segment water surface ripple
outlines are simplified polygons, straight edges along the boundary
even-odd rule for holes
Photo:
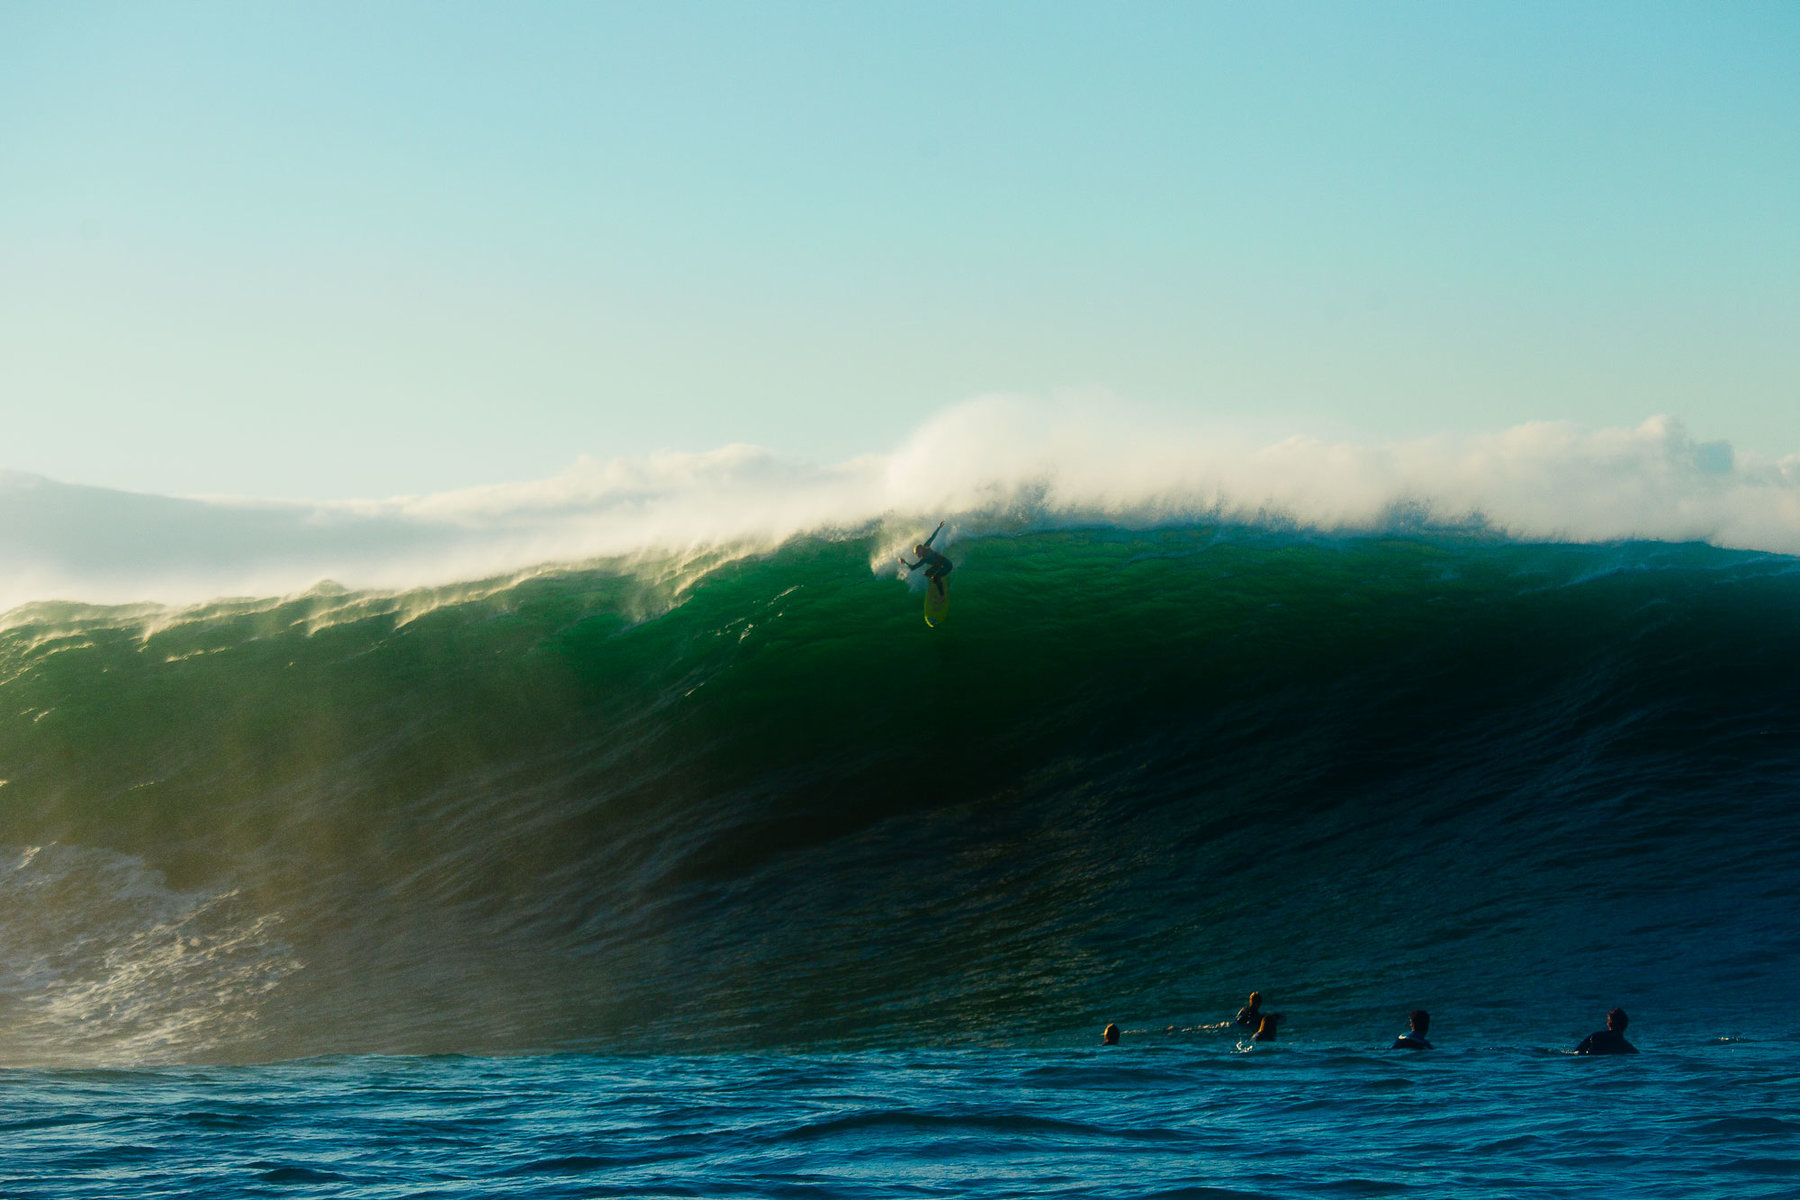
[[[1591,1060],[1526,1048],[1445,1049],[1428,1056],[1292,1045],[1241,1053],[1226,1039],[1120,1047],[1116,1049],[956,1050],[785,1055],[334,1058],[247,1067],[0,1072],[0,1193],[23,1200],[100,1195],[442,1197],[744,1196],[771,1197],[1276,1197],[1389,1195],[1683,1197],[1791,1197],[1800,1185],[1800,1124],[1791,1101],[1800,1059],[1785,1042],[1666,1048],[1628,1060]]]

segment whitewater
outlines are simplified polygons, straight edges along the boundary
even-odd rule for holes
[[[12,474],[0,487],[0,1027],[0,1193],[48,1198],[125,1187],[148,1194],[1077,1196],[1550,1195],[1788,1196],[1800,1171],[1800,1024],[1790,1001],[1800,990],[1800,457],[1764,462],[1657,417],[1632,430],[1533,425],[1487,435],[1373,443],[1202,429],[1089,402],[990,397],[939,413],[894,452],[816,468],[751,448],[575,465],[553,479],[431,496],[313,503],[129,495]],[[954,571],[949,623],[927,628],[919,588],[893,562],[941,518]],[[1592,1062],[1567,1053],[1616,1004],[1631,1010],[1636,1059]],[[1255,1045],[1219,1024],[1256,988],[1289,1017],[1278,1043]],[[1422,1006],[1439,1050],[1399,1061],[1385,1046]]]
[[[35,600],[183,604],[227,596],[284,596],[327,581],[358,590],[439,586],[603,558],[702,551],[756,552],[800,535],[883,527],[883,549],[910,546],[911,527],[954,514],[963,532],[1104,523],[1137,529],[1205,520],[1351,534],[1426,528],[1483,528],[1515,539],[1586,543],[1641,539],[1800,554],[1800,453],[1769,461],[1737,452],[1726,442],[1696,442],[1673,417],[1653,417],[1634,429],[1588,430],[1548,421],[1489,434],[1383,442],[1259,436],[1242,425],[1205,425],[1113,400],[988,396],[953,406],[927,421],[897,449],[822,468],[742,444],[704,453],[663,453],[637,459],[580,459],[554,478],[422,496],[312,503],[137,495],[0,471],[0,612]]]

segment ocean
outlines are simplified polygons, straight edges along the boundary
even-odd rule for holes
[[[1160,523],[952,521],[952,610],[941,629],[921,620],[922,581],[895,577],[889,531],[855,523],[744,552],[641,553],[431,587],[340,587],[181,604],[29,602],[0,621],[0,1195],[687,1196],[1791,1196],[1800,1185],[1800,924],[1800,559],[1673,540],[1556,541],[1404,522],[1361,533],[1194,517]],[[1567,1053],[1619,1004],[1641,1055],[1607,1061]],[[1220,1027],[1254,989],[1287,1019],[1272,1045]],[[1386,1050],[1415,1007],[1433,1013],[1431,1054]]]
[[[1515,1047],[1469,1045],[1420,1055],[1296,1043],[1237,1052],[1229,1040],[1019,1049],[985,1048],[646,1055],[609,1053],[518,1057],[332,1057],[258,1066],[0,1073],[0,1125],[7,1149],[0,1186],[9,1197],[163,1196],[552,1197],[1181,1197],[1187,1200],[1311,1196],[1792,1197],[1796,1176],[1795,1055],[1766,1042],[1680,1046],[1648,1039],[1638,1058],[1590,1059]]]

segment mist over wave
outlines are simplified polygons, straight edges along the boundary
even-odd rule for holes
[[[1622,1002],[1647,1032],[1692,1038],[1782,1025],[1799,975],[1800,828],[1791,809],[1800,771],[1800,568],[1788,557],[1683,544],[1547,545],[1453,532],[1340,536],[1204,523],[970,534],[958,540],[949,623],[928,629],[916,590],[870,570],[885,533],[798,537],[763,555],[635,561],[417,593],[316,592],[171,609],[42,603],[15,610],[0,640],[0,1064],[258,1059],[335,1052],[494,1052],[584,1046],[674,1049],[1089,1040],[1104,1019],[1157,1028],[1216,1020],[1260,986],[1293,1015],[1295,1037],[1356,1040],[1418,1005],[1497,1045],[1540,1044]]]
[[[328,580],[352,589],[402,590],[506,575],[545,566],[681,552],[756,553],[805,533],[879,531],[873,565],[885,564],[918,525],[951,515],[958,535],[1100,522],[1138,529],[1205,519],[1339,532],[1478,527],[1523,540],[1591,542],[1640,539],[1800,553],[1800,454],[1772,463],[1737,454],[1724,442],[1696,443],[1674,419],[1656,416],[1635,429],[1584,430],[1558,423],[1533,424],[1485,435],[1370,443],[1296,437],[1267,441],[1092,400],[1055,402],[1000,396],[970,400],[932,417],[897,449],[826,467],[794,462],[750,446],[605,461],[583,457],[552,479],[380,500],[308,503],[137,495],[0,473],[0,611],[35,600],[189,603],[221,596],[286,596]]]
[[[1799,461],[1751,462],[1660,417],[1630,431],[1532,425],[1492,435],[1371,445],[1210,435],[1086,405],[989,397],[938,414],[892,454],[814,468],[747,447],[576,466],[551,480],[381,501],[305,505],[128,495],[10,475],[0,482],[0,879],[0,1064],[254,1059],[344,1051],[529,1051],[568,1045],[677,1048],[1057,1040],[1110,1019],[1164,1025],[1212,1021],[1255,985],[1280,996],[1308,1037],[1352,1037],[1420,1003],[1510,1045],[1534,1037],[1547,1004],[1595,1013],[1622,1001],[1647,1026],[1699,1032],[1738,1013],[1765,1027],[1800,982],[1800,832],[1791,811],[1800,770]],[[949,623],[929,630],[893,559],[942,517],[956,567]]]

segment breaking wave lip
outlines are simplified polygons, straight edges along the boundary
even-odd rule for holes
[[[1540,422],[1479,435],[1362,443],[1297,436],[1271,441],[1134,409],[1114,401],[985,396],[950,407],[930,418],[896,449],[821,468],[750,446],[605,461],[584,457],[550,479],[380,500],[304,503],[140,495],[0,472],[0,613],[41,599],[188,604],[225,596],[290,596],[328,580],[355,590],[407,590],[525,573],[552,564],[667,562],[696,554],[716,559],[763,551],[801,534],[877,533],[871,569],[886,570],[920,525],[951,517],[951,535],[1100,523],[1142,528],[1201,519],[1357,534],[1457,527],[1533,541],[1699,541],[1730,548],[1800,555],[1800,454],[1770,461],[1736,453],[1726,442],[1696,442],[1673,417],[1654,416],[1632,430]]]

